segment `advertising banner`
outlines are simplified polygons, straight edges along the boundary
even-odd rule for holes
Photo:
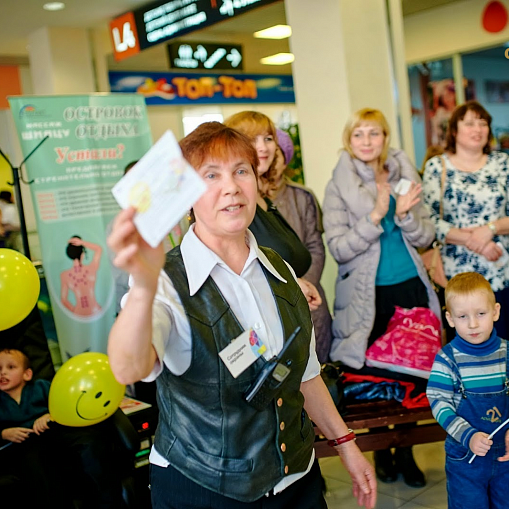
[[[177,105],[210,104],[283,103],[295,103],[293,80],[292,75],[262,75],[240,74],[186,73],[170,72],[145,72],[111,71],[109,77],[111,92],[136,93],[144,95],[147,105]]]
[[[22,149],[25,156],[44,138],[49,137],[27,161],[26,168],[29,179],[41,246],[42,260],[63,361],[85,351],[106,352],[108,334],[115,318],[115,295],[111,269],[106,243],[106,227],[120,209],[111,193],[111,188],[122,176],[126,165],[144,155],[152,143],[144,99],[138,95],[114,95],[19,97],[9,98]]]

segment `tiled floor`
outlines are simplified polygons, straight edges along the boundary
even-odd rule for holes
[[[376,509],[447,509],[446,483],[444,465],[445,461],[444,446],[443,442],[419,445],[413,447],[415,460],[425,474],[427,481],[427,486],[419,489],[408,487],[400,477],[397,482],[390,484],[378,483],[378,498]],[[358,509],[359,507],[351,492],[351,484],[349,476],[338,457],[319,459],[322,473],[326,480],[327,486],[326,498],[329,509]],[[366,453],[366,457],[373,462],[373,453]]]

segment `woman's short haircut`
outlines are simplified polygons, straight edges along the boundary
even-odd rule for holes
[[[236,156],[244,159],[252,166],[255,176],[257,176],[257,169],[259,162],[256,151],[248,137],[234,129],[218,122],[207,122],[200,125],[188,135],[179,142],[184,157],[196,170],[207,160],[227,161]]]
[[[69,258],[73,260],[76,259],[80,260],[82,254],[86,251],[84,247],[85,246],[79,246],[71,244],[69,240],[66,249],[66,253]],[[81,239],[81,237],[77,235],[75,235],[70,239],[71,241],[74,237],[75,238]]]
[[[447,284],[445,291],[445,301],[447,310],[450,310],[450,303],[455,297],[469,295],[478,292],[484,292],[486,295],[491,305],[495,306],[496,300],[495,295],[489,283],[481,274],[474,272],[465,272],[455,275]]]
[[[486,121],[489,127],[488,140],[486,144],[483,148],[483,153],[488,154],[491,152],[491,143],[493,135],[491,127],[492,117],[482,105],[476,101],[471,100],[455,108],[449,120],[446,136],[446,145],[445,150],[451,153],[456,153],[456,139],[458,128],[458,122],[464,119],[465,116],[468,111],[472,111],[477,117]]]
[[[382,165],[385,163],[388,155],[390,140],[390,127],[385,117],[381,111],[371,108],[364,108],[355,112],[346,123],[343,133],[343,143],[345,150],[349,153],[352,158],[355,158],[351,145],[351,137],[354,130],[362,124],[366,123],[371,124],[377,124],[382,129],[385,139],[384,146],[380,157],[380,161]]]

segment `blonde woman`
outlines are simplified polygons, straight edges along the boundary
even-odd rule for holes
[[[330,357],[358,370],[364,367],[366,349],[385,332],[396,306],[407,307],[429,307],[440,318],[440,306],[415,247],[427,247],[434,239],[435,231],[427,210],[422,204],[420,178],[414,166],[403,151],[390,148],[390,130],[384,115],[378,110],[366,108],[356,112],[346,125],[343,134],[344,149],[326,189],[323,209],[326,240],[331,253],[338,264],[333,322],[333,339]],[[397,448],[393,458],[390,450],[375,452],[377,477],[384,482],[394,482],[400,470],[407,484],[416,487],[425,486],[424,476],[415,463],[410,448]]]

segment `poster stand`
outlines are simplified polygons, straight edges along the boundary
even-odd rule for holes
[[[8,182],[8,184],[14,187],[17,208],[20,220],[20,231],[22,239],[24,255],[29,259],[31,259],[31,257],[28,240],[28,234],[26,224],[22,197],[21,192],[20,181],[22,181],[29,186],[33,181],[28,181],[24,179],[21,171],[22,167],[31,156],[50,136],[45,136],[24,159],[20,164],[19,167],[14,167],[8,158],[0,148],[0,154],[10,167],[13,175],[13,182]]]

